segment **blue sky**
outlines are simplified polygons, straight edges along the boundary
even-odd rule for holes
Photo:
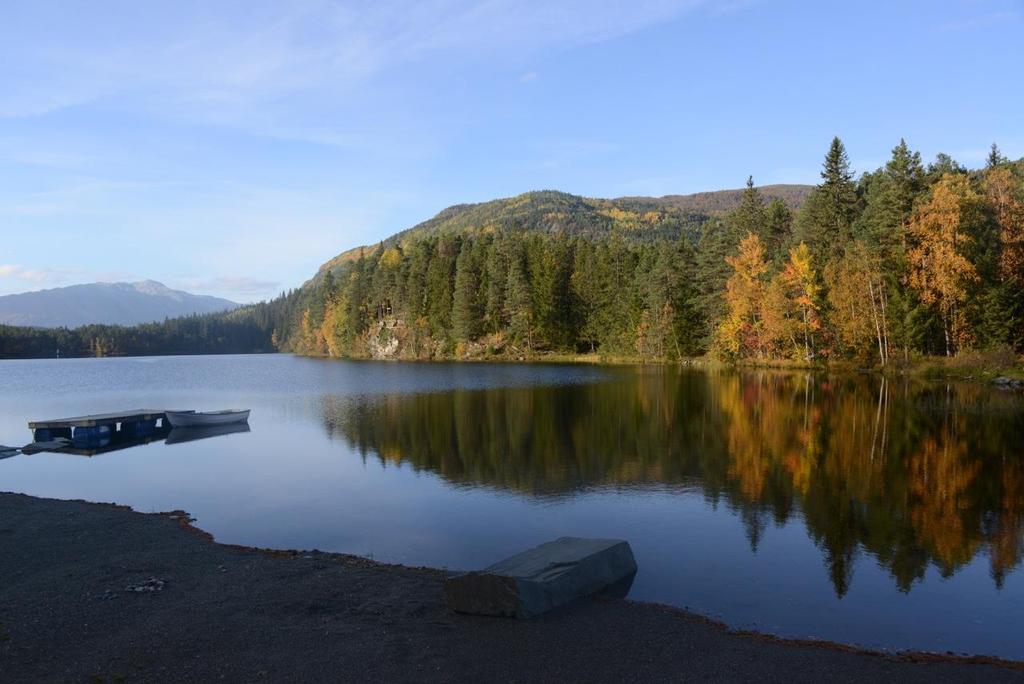
[[[858,173],[879,166],[902,135],[928,159],[943,150],[969,166],[980,165],[993,140],[1012,158],[1024,155],[1024,0],[831,1],[735,0],[393,1],[89,1],[5,0],[0,6],[0,294],[88,281],[153,279],[195,291],[249,302],[301,284],[325,260],[346,248],[375,242],[448,206],[550,187],[589,196],[660,195],[740,186],[751,173],[758,183],[814,182],[831,136],[842,136]]]

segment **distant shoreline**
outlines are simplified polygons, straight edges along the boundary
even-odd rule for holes
[[[603,355],[596,353],[578,354],[555,352],[538,352],[527,355],[518,354],[464,356],[446,355],[430,358],[335,357],[279,351],[164,353],[129,355],[109,355],[98,357],[88,355],[64,356],[58,359],[135,358],[203,356],[266,355],[283,354],[306,358],[339,361],[403,363],[477,363],[546,364],[673,367],[750,371],[757,370],[774,370],[784,372],[861,373],[926,380],[976,382],[990,384],[997,378],[1009,378],[1015,381],[1024,381],[1024,362],[1000,355],[996,356],[983,353],[967,354],[957,357],[923,357],[885,367],[863,367],[849,361],[808,363],[773,360],[748,360],[738,363],[730,363],[703,357],[670,360],[618,355]],[[24,361],[57,360],[58,357],[38,357],[0,356],[0,361]]]
[[[577,354],[557,352],[540,352],[529,354],[511,354],[467,356],[447,355],[430,358],[409,358],[341,357],[295,354],[302,357],[335,360],[418,363],[425,362],[462,363],[580,364],[591,365],[672,367],[746,371],[773,370],[784,372],[851,373],[945,381],[969,381],[990,383],[997,378],[1004,377],[1024,381],[1024,360],[1000,354],[974,353],[951,358],[941,357],[919,357],[905,363],[894,363],[887,367],[874,366],[864,367],[847,360],[814,362],[810,363],[778,360],[746,360],[735,363],[718,360],[706,356],[672,360],[620,355],[602,355],[597,353]]]
[[[836,681],[1019,681],[1024,663],[987,657],[962,657],[922,653],[884,654],[826,642],[801,641],[730,630],[719,623],[679,609],[628,601],[587,600],[530,622],[463,616],[449,613],[440,602],[442,570],[379,564],[359,557],[313,552],[259,550],[216,543],[181,511],[145,515],[117,505],[45,499],[0,492],[0,572],[6,578],[0,601],[0,656],[7,681],[80,680],[242,681],[493,680],[497,679],[617,681],[677,678],[747,680],[795,680],[826,672]]]

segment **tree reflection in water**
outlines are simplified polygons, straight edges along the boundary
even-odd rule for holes
[[[979,553],[987,554],[996,586],[1021,562],[1024,527],[1024,403],[1019,396],[975,385],[937,385],[867,376],[826,376],[777,372],[720,373],[641,369],[598,384],[458,391],[324,400],[324,425],[364,455],[428,470],[457,485],[494,487],[533,496],[569,496],[592,487],[700,488],[708,502],[726,504],[742,518],[754,551],[767,524],[781,525],[799,515],[819,549],[837,595],[848,591],[856,555],[873,555],[904,592],[923,578],[929,563],[949,577]]]

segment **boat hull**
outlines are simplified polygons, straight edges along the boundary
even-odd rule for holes
[[[209,426],[179,427],[172,428],[166,439],[166,444],[171,445],[226,435],[249,432],[250,428],[247,422],[237,422],[235,423]]]
[[[173,427],[194,427],[223,425],[247,422],[250,411],[245,409],[238,411],[227,411],[206,413],[196,412],[179,412],[169,411],[165,414],[169,423]]]

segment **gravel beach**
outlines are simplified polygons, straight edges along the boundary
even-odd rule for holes
[[[269,552],[217,544],[206,534],[188,525],[184,513],[143,514],[112,505],[40,499],[18,494],[0,494],[0,682],[115,682],[558,681],[908,681],[1024,681],[1024,673],[1012,665],[868,654],[829,645],[806,644],[733,633],[717,624],[679,610],[629,601],[585,600],[536,620],[522,621],[454,615],[441,604],[442,571],[383,565],[343,555],[297,552]]]

